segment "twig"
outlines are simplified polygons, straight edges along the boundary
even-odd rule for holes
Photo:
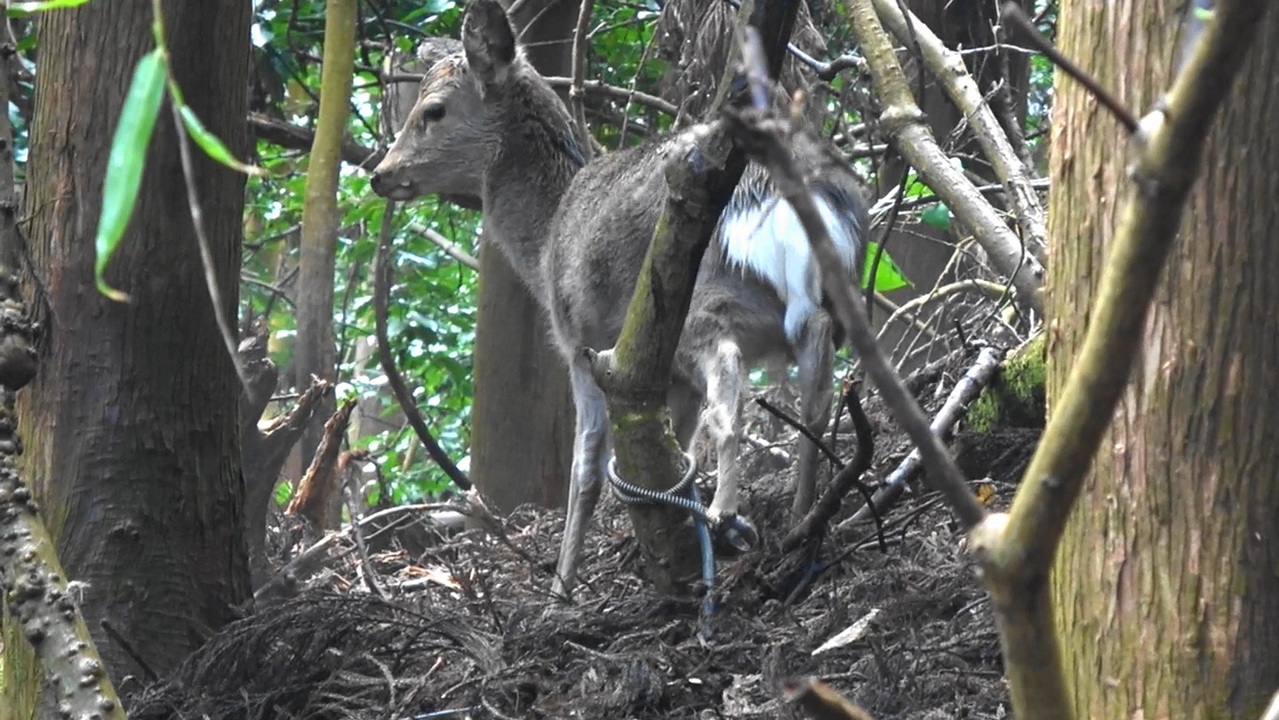
[[[678,113],[678,108],[673,104],[659,97],[646,93],[626,88],[609,85],[598,80],[581,79],[580,88],[584,92],[636,103],[649,108],[674,116]],[[572,88],[575,79],[553,76],[544,78],[549,85],[554,88]]]
[[[391,228],[396,201],[388,200],[383,216],[376,259],[374,299],[375,329],[380,363],[391,387],[407,419],[432,459],[460,489],[469,490],[474,486],[468,476],[459,469],[433,436],[396,366],[387,335],[387,318],[391,280]]]
[[[799,432],[817,447],[838,470],[844,469],[845,464],[830,448],[822,439],[818,437],[805,425],[763,397],[756,397],[755,402],[762,408]]]
[[[265,600],[285,594],[311,573],[322,555],[342,538],[352,531],[355,525],[364,528],[380,519],[404,513],[449,509],[465,512],[464,508],[452,503],[426,503],[396,506],[369,514],[344,526],[340,530],[329,533],[297,555],[278,571],[254,593],[254,603],[261,603]]]
[[[355,522],[351,522],[351,533],[360,563],[364,583],[371,593],[384,600],[388,598],[377,580],[377,573],[373,567],[368,552],[362,524]],[[354,492],[348,479],[348,469],[351,461],[367,459],[368,453],[364,451],[354,451],[344,453],[339,462],[338,476],[342,486],[342,490],[350,517],[354,519],[358,514],[354,496]]]
[[[569,98],[578,135],[580,148],[585,160],[589,163],[593,154],[589,131],[585,118],[583,80],[585,76],[587,32],[593,10],[594,0],[580,0],[581,4],[579,15],[573,38],[571,61],[572,65],[572,75],[569,93]]]
[[[855,486],[866,501],[865,507],[875,508],[870,490],[859,478],[870,469],[874,453],[873,430],[852,384],[844,395],[857,437],[857,447],[852,461],[838,472],[825,492],[804,517],[786,536],[781,545],[783,552],[789,552],[798,547],[801,542],[818,534],[841,507],[843,497]],[[883,525],[879,513],[874,513],[880,541],[883,546]]]
[[[1014,2],[1005,2],[1001,9],[1012,35],[1019,36],[1021,40],[1032,46],[1068,75],[1078,82],[1117,118],[1130,134],[1138,132],[1139,122],[1126,107],[1103,87],[1098,81],[1061,53],[1037,30],[1021,7]]]
[[[149,681],[154,681],[159,677],[129,640],[111,623],[104,618],[99,621],[99,625],[112,641],[116,643],[126,655],[130,657],[140,668],[144,677]]]
[[[893,322],[899,320],[904,315],[912,315],[914,310],[951,295],[966,292],[977,292],[996,297],[1002,297],[1007,291],[1008,287],[990,281],[978,278],[969,278],[937,287],[925,294],[919,295],[896,307],[890,315],[884,322],[878,337],[883,337]]]
[[[439,247],[447,254],[457,260],[465,266],[478,272],[480,268],[479,260],[456,244],[446,238],[438,232],[432,229],[415,223],[410,225],[410,230],[418,233]]]
[[[171,98],[170,105],[177,134],[180,159],[187,192],[189,209],[201,258],[204,277],[220,335],[243,389],[249,390],[250,382],[237,349],[236,333],[227,315],[218,281],[216,265],[208,238],[202,224],[202,212],[195,183],[195,172],[191,156],[189,139],[176,99]]]

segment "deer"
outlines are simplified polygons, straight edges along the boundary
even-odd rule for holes
[[[482,208],[483,239],[501,252],[548,315],[553,340],[569,371],[576,417],[567,514],[551,592],[567,598],[575,585],[586,529],[597,504],[612,449],[605,397],[582,350],[614,347],[667,191],[663,171],[666,155],[689,131],[658,137],[586,162],[568,107],[526,59],[503,7],[495,0],[471,0],[464,15],[461,41],[431,37],[418,51],[427,66],[416,101],[391,147],[371,175],[370,186],[378,195],[403,202],[430,195],[463,199]],[[818,438],[830,424],[836,339],[812,252],[794,210],[779,198],[763,166],[750,162],[723,213],[699,270],[674,361],[666,397],[674,435],[685,451],[702,427],[715,443],[717,485],[707,513],[722,539],[728,533],[730,549],[745,552],[759,541],[753,525],[740,516],[740,444],[743,436],[742,399],[749,369],[797,366],[801,422]],[[850,284],[859,280],[869,211],[856,176],[849,170],[822,182],[814,196]],[[820,457],[817,446],[801,435],[793,513],[800,517],[813,502]]]

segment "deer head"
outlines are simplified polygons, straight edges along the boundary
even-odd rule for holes
[[[543,138],[564,143],[539,131],[549,116],[564,128],[571,128],[566,108],[524,58],[504,10],[497,0],[476,0],[470,4],[463,23],[462,42],[431,38],[419,51],[419,57],[430,65],[422,81],[418,97],[394,144],[372,174],[371,186],[378,195],[403,200],[434,194],[483,198],[488,174],[502,152],[523,145],[528,156],[526,167],[543,161],[535,155]]]

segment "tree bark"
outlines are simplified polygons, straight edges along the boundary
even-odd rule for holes
[[[94,242],[109,148],[135,63],[152,46],[151,13],[144,3],[105,0],[42,15],[36,115],[32,126],[26,209],[29,225],[28,303],[44,326],[38,378],[19,395],[19,425],[28,447],[23,462],[70,579],[85,583],[81,606],[113,680],[147,673],[100,625],[105,621],[154,673],[170,672],[210,632],[234,618],[234,606],[249,599],[249,577],[243,534],[243,495],[237,423],[238,383],[232,362],[220,340],[194,234],[172,118],[168,108],[161,108],[133,219],[107,271],[108,283],[131,294],[131,303],[110,302],[93,287]],[[233,0],[164,3],[173,70],[194,112],[240,157],[245,157],[250,5]],[[233,318],[237,305],[245,178],[194,151],[197,187],[225,310]],[[0,718],[31,718],[42,712],[40,681],[24,638],[7,623]]]
[[[1279,190],[1279,145],[1274,140],[1279,98],[1271,89],[1279,66],[1279,14],[1270,11],[1205,150],[1202,178],[1192,193],[1178,242],[1145,327],[1144,351],[1064,537],[1052,583],[1077,717],[1259,717],[1279,674],[1279,545],[1279,448],[1273,428],[1279,425],[1279,376],[1272,368],[1279,345],[1279,256],[1273,241]],[[1053,185],[1049,233],[1053,239],[1049,289],[1049,410],[1060,391],[1089,315],[1077,309],[1090,307],[1116,219],[1118,193],[1127,181],[1119,151],[1129,141],[1118,125],[1081,87],[1058,76],[1051,152]],[[1060,14],[1058,44],[1138,114],[1147,112],[1168,83],[1177,48],[1176,0],[1132,4],[1063,2]]]
[[[471,475],[493,509],[505,512],[529,502],[548,507],[563,507],[567,494],[574,420],[566,364],[551,344],[546,315],[500,253],[486,246],[480,254],[481,266],[474,361],[474,396],[472,419]],[[572,38],[581,0],[542,0],[526,3],[514,23],[527,29],[522,36],[531,61],[543,75],[570,76]]]
[[[320,99],[315,135],[308,160],[304,210],[301,226],[297,335],[294,354],[294,383],[298,390],[311,386],[312,376],[329,381],[336,380],[338,354],[334,330],[334,301],[337,234],[340,217],[337,196],[343,137],[350,113],[349,102],[353,80],[354,50],[357,27],[356,0],[327,0]],[[324,437],[324,428],[315,422],[305,430],[301,442],[302,464],[310,464]],[[336,493],[322,500],[327,506],[328,529],[335,529],[341,522],[342,493],[338,488]],[[336,411],[335,398],[325,394],[320,400],[317,411],[326,420]]]

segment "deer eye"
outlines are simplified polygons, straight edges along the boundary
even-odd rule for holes
[[[441,120],[445,115],[446,109],[444,104],[439,102],[432,102],[424,106],[422,112],[422,118],[427,121],[432,122]]]

